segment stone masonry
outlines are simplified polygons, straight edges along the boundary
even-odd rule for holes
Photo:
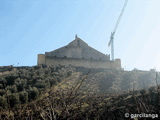
[[[110,55],[106,55],[98,51],[91,47],[86,43],[82,40],[76,35],[74,40],[67,45],[63,47],[53,51],[49,52],[45,52],[45,54],[39,54],[38,57],[38,65],[42,64],[50,66],[52,65],[56,66],[57,65],[70,65],[76,67],[94,68],[102,68],[107,69],[111,68],[116,69],[121,69],[121,63],[120,59],[115,59],[115,61],[110,61]]]

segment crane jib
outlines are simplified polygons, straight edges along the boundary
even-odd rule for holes
[[[114,41],[113,43],[114,36],[119,24],[122,17],[124,11],[128,2],[128,0],[125,0],[125,2],[122,9],[117,21],[114,29],[112,33],[111,32],[110,40],[108,44],[109,47],[111,44],[111,53],[112,61],[114,61]]]

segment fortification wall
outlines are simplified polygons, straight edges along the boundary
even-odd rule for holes
[[[85,45],[84,46],[81,42],[79,43],[83,45],[77,46],[75,46],[73,45],[77,42],[73,41],[73,43],[71,43],[68,45],[53,51],[49,52],[45,52],[46,57],[47,56],[58,57],[76,58],[82,59],[80,58],[88,59],[92,59],[90,58],[97,60],[110,60],[110,56],[108,55],[106,55],[98,51],[87,45]]]
[[[81,59],[65,58],[59,58],[46,56],[45,59],[45,65],[51,66],[52,65],[69,65],[77,67],[92,68],[101,68],[106,69],[110,68],[117,69],[121,69],[121,67],[120,60],[116,60],[115,62],[107,60],[99,60],[89,59],[91,60],[85,59]]]
[[[52,52],[48,52],[44,53],[47,55],[45,56],[59,57],[75,58],[82,58],[82,48],[78,47],[79,48],[67,48],[67,46],[62,48],[61,48]]]
[[[45,64],[45,55],[43,54],[38,54],[38,62],[37,60],[38,65]]]

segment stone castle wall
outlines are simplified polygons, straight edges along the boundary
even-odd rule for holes
[[[50,52],[45,52],[45,54],[39,54],[38,57],[38,65],[42,64],[50,66],[52,65],[56,66],[57,65],[69,65],[77,67],[91,68],[95,68],[112,69],[110,68],[117,69],[121,69],[121,63],[120,59],[116,59],[115,61],[110,61],[110,55],[107,55],[102,53],[95,49],[91,47],[86,43],[84,41],[77,37],[77,35],[76,35],[74,40],[67,45],[65,46]]]
[[[46,56],[43,54],[39,54],[38,57],[38,65],[42,64],[50,66],[55,65],[53,66],[60,65],[67,65],[65,66],[70,65],[76,67],[92,68],[98,68],[107,69],[111,68],[116,69],[121,69],[121,63],[120,59],[116,59],[115,61],[105,60],[100,60],[90,59],[86,59],[68,58],[64,57],[62,58],[58,57]]]
[[[43,54],[38,54],[38,59],[37,64],[39,65],[44,64],[45,66],[45,55]]]
[[[72,41],[69,45],[68,43],[68,45],[53,51],[49,52],[45,52],[45,54],[46,56],[59,57],[76,58],[83,59],[88,59],[103,60],[110,60],[110,55],[106,55],[91,47],[83,41],[79,39],[77,40]]]

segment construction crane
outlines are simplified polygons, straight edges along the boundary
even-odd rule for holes
[[[111,58],[113,62],[114,60],[114,36],[116,31],[121,19],[126,6],[128,2],[128,0],[125,0],[125,2],[121,12],[117,21],[114,29],[113,32],[111,32],[110,40],[108,44],[109,48],[111,45]]]

